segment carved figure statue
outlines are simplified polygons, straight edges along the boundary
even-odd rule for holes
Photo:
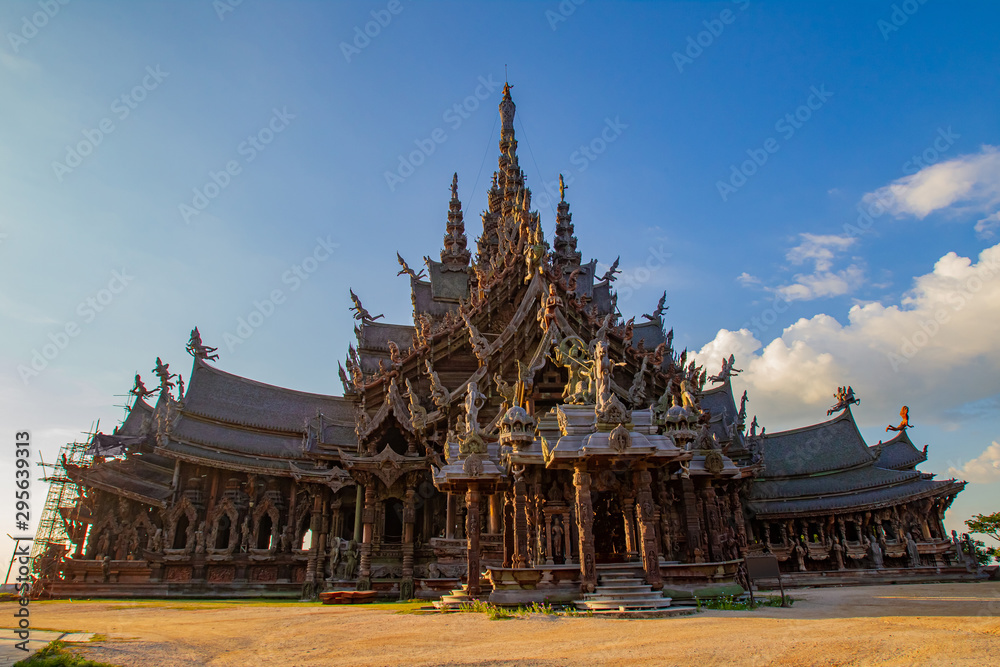
[[[735,357],[731,354],[728,359],[723,359],[722,368],[719,374],[711,376],[707,379],[714,383],[724,382],[728,378],[743,371],[734,367],[735,361]]]
[[[406,274],[411,278],[417,280],[422,279],[425,275],[424,269],[421,269],[419,273],[415,273],[408,265],[408,264],[397,251],[397,259],[399,264],[402,268],[397,274],[397,276]]]
[[[353,579],[357,570],[359,557],[359,549],[356,541],[352,539],[348,543],[347,549],[344,560],[345,564],[345,572],[344,577],[347,579]]]
[[[866,537],[865,538],[866,545],[869,549],[876,569],[880,569],[884,567],[883,552],[878,538],[873,534],[870,540]]]
[[[194,550],[196,554],[204,554],[206,549],[205,532],[205,523],[203,520],[199,525],[195,533],[195,548]]]
[[[690,384],[688,380],[682,380],[680,384],[682,407],[689,410],[694,413],[698,413],[700,409],[694,394],[691,390]]]
[[[907,553],[910,561],[910,566],[915,568],[920,566],[921,564],[919,548],[911,533],[907,533],[906,540]]]
[[[153,394],[157,391],[156,389],[152,390],[147,389],[141,379],[140,375],[137,373],[135,376],[135,383],[133,387],[130,391],[137,399],[141,400]]]
[[[467,314],[462,312],[462,316],[468,330],[473,351],[481,366],[487,364],[489,360],[489,352],[488,354],[489,343],[486,339],[473,324]]]
[[[758,427],[757,417],[755,415],[751,421],[750,428],[750,436],[754,437],[758,436],[756,432]]]
[[[561,519],[557,516],[552,525],[552,538],[553,550],[552,557],[559,557],[564,555],[563,550],[563,541],[564,531]]]
[[[327,579],[334,579],[337,573],[337,569],[341,561],[340,544],[341,546],[341,538],[335,535],[331,535],[328,540],[328,544],[330,556],[328,560]]]
[[[204,345],[199,331],[196,326],[191,332],[186,348],[189,354],[197,359],[212,361],[216,360],[220,357],[216,353],[218,348]]]
[[[638,406],[645,397],[646,389],[645,377],[648,361],[648,357],[643,357],[640,368],[634,377],[633,382],[629,390],[629,399],[634,406]]]
[[[104,557],[109,555],[110,543],[110,533],[106,530],[102,535],[98,543],[98,556]]]
[[[469,382],[465,399],[466,423],[466,430],[467,434],[477,434],[481,432],[481,428],[478,422],[478,413],[480,409],[486,402],[486,398],[484,394],[478,390],[478,386],[476,382]]]
[[[552,359],[555,363],[567,369],[568,375],[568,381],[563,392],[563,399],[570,404],[582,404],[594,399],[588,395],[588,386],[590,382],[590,364],[586,357],[586,350],[581,339],[575,336],[563,338],[555,349]]]
[[[611,400],[611,385],[612,373],[615,367],[625,365],[625,362],[615,362],[611,359],[607,346],[599,340],[595,347],[594,359],[591,363],[590,374],[591,393],[595,398],[600,411]]]
[[[450,393],[443,385],[437,372],[433,370],[429,358],[425,362],[426,371],[430,379],[431,398],[438,409],[442,409],[446,408],[450,400]]]
[[[741,424],[745,421],[747,413],[746,410],[746,405],[749,401],[748,394],[746,390],[742,394],[740,408],[738,415],[738,419]]]
[[[544,330],[548,331],[551,325],[555,322],[557,309],[563,305],[563,300],[557,295],[555,284],[550,284],[548,290],[548,295],[543,299],[542,306],[539,310],[537,318]]]
[[[151,541],[151,551],[158,553],[163,551],[163,532],[162,528],[157,528],[153,534]]]
[[[844,387],[839,387],[834,396],[838,402],[827,411],[828,416],[834,413],[845,409],[853,404],[860,404],[860,400],[855,397],[852,387],[848,386]]]
[[[380,314],[376,316],[372,316],[368,310],[363,307],[362,303],[356,294],[349,288],[350,295],[353,303],[351,310],[354,311],[354,318],[364,324],[371,323],[384,317],[384,314]]]
[[[496,386],[497,392],[501,397],[503,401],[501,411],[505,411],[515,404],[516,389],[508,383],[497,373],[494,373],[493,379]]]
[[[176,375],[169,372],[169,364],[164,364],[159,357],[157,357],[155,366],[152,372],[156,374],[160,380],[160,389],[169,393],[169,390],[173,389],[175,385],[171,381]]]
[[[567,187],[564,182],[563,175],[559,173],[559,191],[561,203],[565,201],[565,191]]]
[[[102,579],[103,583],[108,583],[110,579],[110,557],[104,556],[102,560],[101,565]]]
[[[427,422],[427,410],[421,406],[418,393],[413,386],[410,379],[406,379],[406,385],[408,390],[409,400],[409,409],[411,425],[417,433],[422,433],[426,430]]]
[[[660,321],[664,312],[670,307],[665,306],[666,294],[665,290],[657,304],[656,308],[652,314],[643,314],[644,318],[650,321]]]
[[[525,247],[524,252],[527,272],[524,280],[524,284],[528,284],[534,275],[544,273],[543,260],[545,256],[547,244],[545,242],[540,224],[536,226],[533,233],[529,232],[531,243]]]
[[[885,432],[893,431],[897,432],[904,431],[911,426],[908,419],[908,406],[903,406],[900,412],[900,416],[902,420],[898,426],[888,425]]]
[[[401,353],[397,344],[392,341],[388,341],[388,347],[390,356],[390,360],[394,368],[398,368],[398,367],[403,361]]]
[[[616,274],[620,273],[622,272],[618,269],[620,261],[620,255],[612,264],[609,269],[599,280],[600,281],[614,282],[616,279]]]

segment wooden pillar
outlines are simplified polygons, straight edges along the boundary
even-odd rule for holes
[[[504,553],[502,565],[505,568],[509,568],[514,567],[515,540],[514,519],[514,503],[512,493],[509,492],[504,495],[503,514],[503,549]]]
[[[625,535],[626,551],[631,554],[637,552],[636,545],[633,520],[635,498],[623,498],[622,504],[623,506],[623,518]]]
[[[690,478],[682,478],[681,487],[684,510],[684,518],[686,526],[688,555],[691,562],[699,563],[704,562],[704,554],[701,549],[701,535],[699,519],[698,505],[693,482]]]
[[[356,485],[356,496],[355,515],[353,535],[353,540],[359,544],[362,542],[362,512],[364,500],[364,488],[362,484],[358,483]]]
[[[375,491],[374,484],[370,482],[365,486],[364,499],[364,508],[362,514],[363,529],[362,534],[362,542],[360,548],[360,560],[359,575],[357,585],[357,590],[371,590],[371,584],[370,578],[371,570],[372,541],[373,537],[375,516]]]
[[[552,541],[552,515],[549,513],[545,513],[545,533],[546,557],[545,564],[550,565],[554,564]]]
[[[640,469],[634,473],[634,479],[637,495],[637,511],[642,543],[642,560],[647,582],[654,590],[662,589],[662,578],[659,565],[659,547],[656,535],[654,509],[651,491],[651,474],[648,470]]]
[[[563,511],[564,540],[565,550],[565,564],[576,563],[574,556],[575,552],[573,548],[574,540],[573,541],[574,528],[570,510]]]
[[[456,509],[456,504],[457,500],[455,495],[450,490],[447,494],[446,523],[446,539],[455,539]]]
[[[414,563],[415,505],[415,489],[408,483],[405,494],[403,512],[403,539],[402,552],[403,556],[402,569],[402,578],[400,584],[400,600],[406,600],[412,599],[414,594],[413,567]]]
[[[514,525],[514,568],[523,568],[528,566],[528,526],[526,486],[526,482],[515,474],[513,501]]]
[[[502,521],[502,497],[500,493],[495,493],[489,496],[489,534],[500,534]]]
[[[466,494],[466,520],[468,579],[468,594],[474,597],[480,595],[480,547],[479,543],[480,533],[480,494],[477,482],[470,482]]]
[[[590,489],[591,477],[586,471],[584,463],[578,463],[573,477],[576,491],[576,500],[581,576],[581,590],[585,593],[593,593],[596,587],[597,579],[595,557],[595,547],[592,530],[593,524],[593,512]]]

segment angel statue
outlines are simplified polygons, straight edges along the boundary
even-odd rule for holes
[[[656,308],[652,314],[643,314],[643,317],[650,321],[660,321],[663,314],[669,307],[665,305],[666,295],[666,290],[659,300]]]
[[[408,265],[402,256],[397,251],[397,259],[399,264],[402,268],[397,274],[397,276],[405,274],[414,279],[421,280],[425,275],[425,270],[421,269],[419,273],[414,272]]]
[[[622,272],[618,269],[620,261],[620,255],[612,264],[607,272],[600,278],[599,282],[601,281],[614,282],[616,279],[616,274],[620,273]]]
[[[911,426],[908,419],[908,406],[903,405],[899,414],[902,420],[898,426],[888,425],[885,432],[893,431],[898,432],[904,431]]]
[[[837,403],[826,412],[828,416],[834,413],[845,409],[854,404],[860,404],[860,399],[855,398],[855,396],[852,387],[847,386],[845,387],[839,387],[834,397],[837,399]]]
[[[722,368],[719,374],[710,376],[708,380],[714,383],[723,382],[728,378],[742,372],[742,369],[735,369],[735,358],[733,354],[731,354],[728,359],[723,358]]]
[[[202,359],[212,361],[217,360],[220,355],[216,354],[218,348],[204,345],[199,331],[196,326],[191,332],[186,348],[189,354],[197,359]]]
[[[140,375],[137,373],[135,376],[135,382],[134,386],[129,392],[141,400],[153,394],[157,391],[156,389],[152,390],[147,389],[141,379]]]
[[[350,295],[354,305],[352,306],[351,310],[354,311],[354,319],[361,321],[364,324],[371,323],[384,317],[384,314],[380,314],[376,316],[372,316],[368,310],[363,307],[362,303],[358,297],[353,291],[349,289]]]

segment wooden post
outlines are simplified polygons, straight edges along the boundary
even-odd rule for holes
[[[447,496],[446,521],[446,539],[455,539],[456,510],[456,496],[450,491],[448,491]]]
[[[652,476],[648,470],[640,469],[634,475],[637,494],[637,509],[642,541],[642,560],[646,576],[646,582],[655,590],[662,589],[662,577],[659,566],[659,547],[656,537],[653,501],[650,487]]]
[[[581,590],[585,593],[592,593],[596,588],[597,580],[595,556],[595,547],[592,530],[593,524],[593,512],[590,489],[591,477],[585,470],[586,463],[577,463],[573,480],[576,491],[576,497],[581,575]]]
[[[473,597],[480,595],[480,511],[479,507],[480,493],[476,482],[470,482],[466,494],[466,520],[468,579],[468,594]]]

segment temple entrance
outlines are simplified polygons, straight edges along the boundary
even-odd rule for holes
[[[594,514],[593,533],[595,541],[595,554],[597,563],[603,563],[622,562],[628,560],[624,527],[623,511],[621,501],[614,492],[610,490],[602,492],[593,492],[592,499]]]

